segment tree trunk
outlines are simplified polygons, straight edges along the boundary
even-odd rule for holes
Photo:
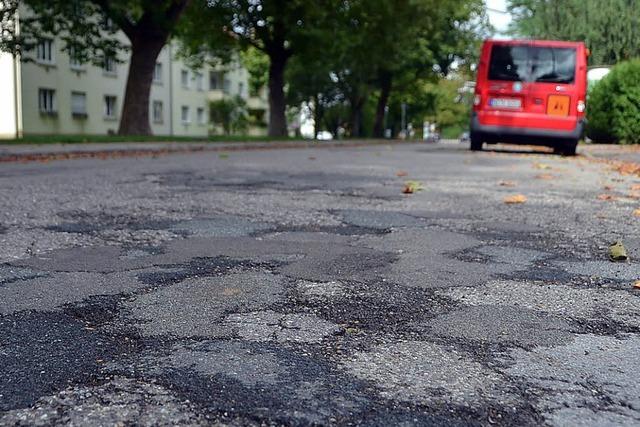
[[[155,38],[150,40],[143,37],[136,37],[131,40],[131,56],[129,69],[121,115],[121,119],[118,134],[123,135],[152,135],[149,119],[149,100],[155,65],[160,52],[168,39],[168,33],[166,38],[159,40]]]
[[[316,94],[313,98],[314,108],[313,106],[314,128],[314,139],[318,139],[318,135],[321,130],[321,125],[322,119],[324,112],[323,108],[320,103],[320,95]]]
[[[269,88],[269,102],[270,112],[268,132],[270,137],[284,137],[288,136],[286,117],[286,103],[284,89],[284,74],[288,56],[284,53],[270,54],[269,80],[268,84]]]
[[[385,114],[392,86],[392,78],[390,74],[384,74],[380,80],[380,93],[376,109],[375,121],[374,125],[373,136],[377,138],[383,138],[385,129]]]
[[[363,127],[362,123],[363,113],[363,109],[366,97],[359,95],[352,99],[351,104],[351,137],[363,137]]]

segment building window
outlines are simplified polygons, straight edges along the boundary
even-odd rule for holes
[[[116,75],[117,73],[117,65],[114,57],[110,56],[106,56],[103,60],[103,62],[102,67],[105,74],[112,75]]]
[[[189,89],[190,85],[189,76],[189,71],[187,70],[182,70],[181,73],[181,83],[183,88],[188,89]]]
[[[161,101],[153,101],[152,107],[153,117],[153,122],[156,123],[163,123],[163,102]]]
[[[37,46],[36,53],[37,61],[41,63],[50,64],[54,64],[55,60],[54,55],[54,44],[53,40],[46,39],[41,41]]]
[[[219,84],[220,86],[219,79],[219,73],[214,71],[210,71],[209,76],[209,82],[210,90],[215,90],[219,89]]]
[[[181,111],[181,120],[183,124],[188,124],[191,122],[190,115],[190,110],[188,106],[182,106]]]
[[[225,78],[224,77],[223,83],[223,87],[222,87],[224,94],[229,94],[231,89],[231,82],[229,79]]]
[[[204,125],[206,124],[205,113],[205,109],[203,108],[198,108],[197,111],[197,120],[199,125]]]
[[[39,92],[39,112],[47,114],[56,114],[55,97],[55,91],[51,89],[39,89],[38,94]]]
[[[117,100],[116,96],[107,95],[105,96],[104,97],[104,117],[108,119],[114,119],[116,118],[116,114]]]
[[[73,116],[80,117],[87,117],[86,98],[86,93],[82,92],[71,92],[71,111]]]
[[[156,83],[162,83],[162,63],[156,63],[155,65],[153,77],[153,81]]]
[[[199,72],[195,74],[196,89],[199,91],[203,91],[204,89],[204,78],[202,73]]]
[[[79,55],[76,54],[74,49],[70,47],[69,54],[69,62],[71,70],[80,71],[84,69],[84,65]]]

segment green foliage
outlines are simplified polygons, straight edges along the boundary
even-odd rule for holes
[[[107,17],[99,6],[93,2],[80,0],[72,2],[66,1],[28,0],[11,0],[7,2],[0,2],[0,14],[2,18],[2,33],[0,39],[0,50],[21,56],[23,61],[32,61],[35,48],[42,40],[57,37],[63,42],[63,49],[71,54],[81,62],[91,62],[97,65],[101,64],[105,56],[117,58],[117,53],[126,48],[115,36],[117,27],[107,25]],[[15,14],[20,3],[24,6],[25,13],[21,13],[19,23],[20,29],[19,33],[15,31]]]
[[[585,41],[592,53],[590,60],[593,65],[614,64],[640,55],[640,20],[638,12],[640,8],[640,0],[509,0],[509,7],[514,17],[511,31],[516,35],[535,38]]]
[[[589,95],[587,112],[588,124],[588,134],[590,138],[598,142],[616,142],[625,144],[630,143],[636,144],[640,142],[640,78],[640,58],[632,61],[623,62],[614,67],[610,73],[593,87]]]
[[[232,98],[226,98],[219,100],[210,102],[210,118],[212,123],[221,126],[225,135],[236,134],[246,132],[250,124],[248,112],[245,100],[239,96]]]
[[[269,61],[269,57],[259,50],[252,46],[248,48],[241,52],[241,62],[247,70],[249,74],[249,91],[252,96],[257,96],[262,89],[268,84]]]

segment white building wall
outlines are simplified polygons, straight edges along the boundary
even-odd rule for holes
[[[105,72],[102,67],[90,64],[73,66],[67,53],[62,51],[62,40],[55,39],[53,47],[53,59],[49,62],[23,61],[18,64],[18,79],[13,79],[13,58],[6,54],[0,54],[0,138],[16,138],[16,123],[22,123],[22,130],[25,135],[45,135],[66,134],[103,135],[117,132],[120,120],[128,71],[128,53],[122,53],[114,73]],[[200,70],[192,70],[180,59],[175,56],[176,47],[168,44],[161,52],[157,61],[162,67],[161,77],[152,83],[150,95],[149,120],[153,133],[159,135],[204,137],[212,133],[219,133],[218,127],[210,123],[209,102],[213,100],[239,95],[249,100],[252,108],[267,107],[266,98],[249,98],[248,71],[238,64],[214,69],[221,74],[218,88],[211,89],[208,73],[213,69],[207,65]],[[40,89],[54,90],[55,94],[54,112],[42,112],[39,103]],[[74,92],[86,94],[86,115],[72,114],[72,97]],[[105,96],[116,97],[116,114],[112,118],[105,115]],[[154,103],[162,103],[162,117],[154,117]],[[188,85],[183,84],[182,71],[188,72]],[[15,102],[15,87],[17,81],[19,104]],[[251,129],[250,133],[259,134],[261,129]],[[127,38],[120,34],[121,41],[126,44]],[[202,75],[202,84],[198,83],[197,75]],[[183,108],[187,109],[188,115],[183,118]],[[35,52],[29,52],[31,59],[35,59]]]
[[[19,125],[17,121],[19,116],[16,113],[16,95],[15,84],[16,80],[14,58],[9,54],[0,52],[0,114],[0,138],[17,138]]]

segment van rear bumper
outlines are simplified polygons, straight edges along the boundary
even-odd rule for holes
[[[496,142],[524,143],[546,145],[554,145],[553,140],[577,140],[583,137],[586,123],[586,119],[579,119],[576,124],[574,129],[570,130],[565,130],[508,126],[488,125],[484,125],[480,123],[477,113],[473,112],[472,116],[470,130],[475,133],[482,135],[483,140],[490,143]]]

